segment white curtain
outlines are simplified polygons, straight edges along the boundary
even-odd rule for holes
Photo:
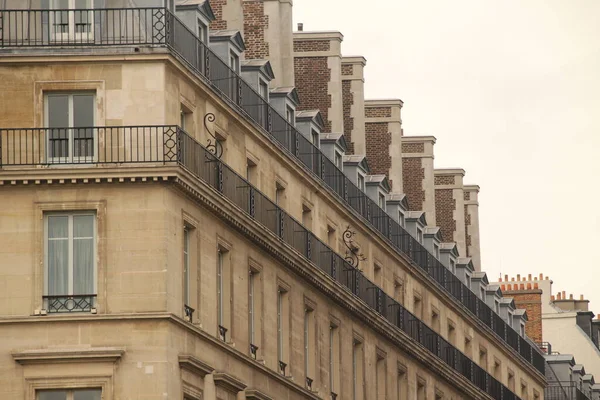
[[[73,218],[73,294],[94,294],[94,271],[93,267],[94,257],[93,253],[94,247],[94,217],[91,215],[75,215]]]
[[[69,240],[68,235],[68,216],[50,216],[48,219],[48,295],[64,295],[68,293],[68,244]]]

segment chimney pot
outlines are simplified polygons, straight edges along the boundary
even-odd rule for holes
[[[521,279],[521,278],[520,274],[517,274],[517,281],[520,281]]]
[[[532,289],[532,287],[531,283],[527,283],[527,289]]]
[[[533,286],[534,284],[533,288],[535,289],[538,289],[539,288],[538,283],[534,283]]]
[[[528,274],[528,280],[530,280],[531,282],[532,278],[532,274]]]
[[[519,290],[525,290],[525,285],[522,283],[521,283],[519,288],[521,289]]]
[[[499,281],[500,282],[502,282],[502,276],[500,276]]]
[[[303,23],[298,23],[297,26],[298,31],[302,32],[303,30]]]
[[[504,280],[507,281],[508,281],[508,276],[506,273],[505,276]]]
[[[538,279],[538,277],[534,277],[534,281],[537,281]]]
[[[566,299],[566,291],[562,291],[562,295],[563,299],[567,300]]]
[[[584,296],[582,293],[580,296],[580,300],[584,300]]]
[[[555,295],[551,295],[551,300],[554,301],[555,299]]]
[[[597,314],[597,319],[600,320],[600,314]]]
[[[515,278],[513,277],[511,277],[511,281],[515,281]]]
[[[561,293],[560,291],[557,295],[557,300],[561,300]]]
[[[539,275],[539,279],[542,280],[543,280],[543,275],[541,272]]]
[[[548,275],[547,277],[546,275],[545,280],[549,280]]]
[[[573,300],[573,294],[570,294],[569,297],[570,300]]]

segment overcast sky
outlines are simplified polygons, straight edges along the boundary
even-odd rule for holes
[[[591,310],[600,314],[600,256],[600,215],[598,211],[600,174],[600,0],[382,0],[360,1],[338,0],[294,0],[294,24],[304,22],[304,30],[339,30],[344,36],[343,55],[362,55],[366,57],[365,88],[367,98],[401,98],[404,102],[402,116],[405,135],[432,135],[436,137],[435,168],[460,167],[466,169],[465,184],[480,184],[480,218],[482,265],[490,280],[497,280],[499,274],[546,274],[554,281],[553,292],[563,291],[590,299]]]

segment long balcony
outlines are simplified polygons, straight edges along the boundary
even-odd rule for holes
[[[583,389],[581,385],[575,382],[571,381],[564,382],[557,381],[553,382],[550,382],[548,386],[545,388],[544,395],[544,400],[589,400],[591,397],[586,394]]]
[[[309,262],[313,264],[394,326],[493,398],[499,400],[511,400],[519,398],[502,384],[367,278],[342,256],[338,254],[246,180],[207,149],[176,126],[106,126],[108,127],[13,129],[0,129],[0,177],[3,170],[23,169],[45,167],[86,166],[90,168],[117,165],[124,169],[136,166],[180,166],[206,185],[210,186],[269,231],[291,246]]]
[[[29,48],[83,48],[109,46],[114,47],[133,46],[164,47],[168,49],[195,73],[206,81],[218,94],[244,117],[255,123],[258,128],[301,164],[336,195],[340,201],[359,215],[365,223],[381,234],[395,250],[407,256],[419,268],[432,278],[436,285],[446,292],[476,318],[491,329],[499,339],[505,342],[516,351],[525,362],[532,364],[543,376],[545,367],[544,358],[535,345],[522,337],[402,227],[344,175],[339,168],[305,137],[292,126],[253,89],[176,17],[165,8],[130,8],[126,9],[63,10],[0,10],[0,53],[25,51]],[[80,161],[76,147],[64,162]],[[16,148],[2,151],[17,152]]]

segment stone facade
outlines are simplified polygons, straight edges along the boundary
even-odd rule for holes
[[[429,226],[437,226],[436,217],[436,197],[434,181],[434,147],[436,139],[431,136],[402,136],[401,149],[403,180],[403,191],[407,196],[409,204],[409,209],[415,211],[424,211],[426,215],[426,221]]]
[[[298,110],[304,110],[319,109],[324,120],[324,132],[331,132],[331,121],[327,115],[332,103],[331,96],[321,88],[326,87],[331,78],[331,70],[327,67],[327,57],[295,57],[294,62],[294,71],[296,78],[296,86],[300,100]]]
[[[434,172],[435,196],[435,203],[436,223],[440,228],[444,242],[456,242],[459,253],[462,257],[468,256],[466,241],[466,231],[465,206],[463,180],[465,171],[461,169],[436,169]]]
[[[3,210],[0,236],[0,350],[0,398],[35,400],[39,390],[99,388],[103,400],[130,399],[326,399],[335,391],[339,400],[382,398],[489,399],[480,389],[393,325],[314,264],[305,254],[284,242],[255,219],[231,194],[248,187],[232,180],[220,181],[224,169],[248,178],[270,201],[255,206],[264,211],[272,201],[343,257],[342,231],[348,225],[356,232],[354,238],[368,258],[359,265],[367,277],[438,333],[485,370],[493,363],[471,354],[469,348],[485,348],[488,360],[501,360],[500,382],[509,386],[509,370],[515,380],[526,382],[529,393],[518,393],[523,397],[541,392],[543,377],[465,309],[426,274],[389,245],[388,241],[329,191],[323,182],[300,167],[298,161],[228,101],[166,46],[147,48],[120,46],[118,56],[112,48],[97,46],[75,56],[69,48],[31,50],[28,58],[0,57],[0,130],[2,161],[0,168],[0,204]],[[98,152],[79,162],[55,165],[44,154],[36,162],[11,165],[7,154],[17,155],[15,141],[4,134],[10,127],[43,128],[12,132],[46,134],[48,95],[93,93],[94,139]],[[87,277],[93,299],[89,307],[64,303],[70,312],[57,312],[48,293],[52,258],[49,251],[55,239],[74,242],[74,218],[83,213],[93,218],[92,232],[76,237],[90,241],[92,275]],[[327,58],[326,67],[332,72],[325,86],[333,98],[341,93],[341,63],[336,55],[312,55]],[[240,22],[232,0],[222,4],[220,16],[230,30]],[[343,127],[342,101],[331,99],[328,116],[332,128]],[[55,236],[48,222],[52,216],[70,219],[67,237]],[[217,137],[223,150],[220,164],[199,149]],[[425,153],[432,152],[432,140],[423,140]],[[58,298],[79,297],[83,294],[61,292]],[[20,155],[36,154],[33,146]],[[423,170],[427,160],[418,154]],[[37,149],[46,138],[38,136]]]
[[[344,119],[344,134],[347,144],[347,154],[355,154],[354,149],[354,144],[352,140],[352,132],[354,128],[354,118],[352,115],[351,110],[354,103],[354,95],[351,89],[351,80],[346,80],[342,82],[343,109]]]
[[[465,226],[465,234],[466,252],[467,256],[472,258],[473,264],[476,271],[481,271],[480,239],[479,228],[479,204],[478,202],[479,186],[475,185],[466,185],[463,187],[464,193],[464,204]]]
[[[364,95],[364,77],[363,72],[367,61],[362,57],[342,57],[342,90],[343,112],[343,131],[348,148],[347,154],[353,154],[362,155],[366,154],[365,140]]]

